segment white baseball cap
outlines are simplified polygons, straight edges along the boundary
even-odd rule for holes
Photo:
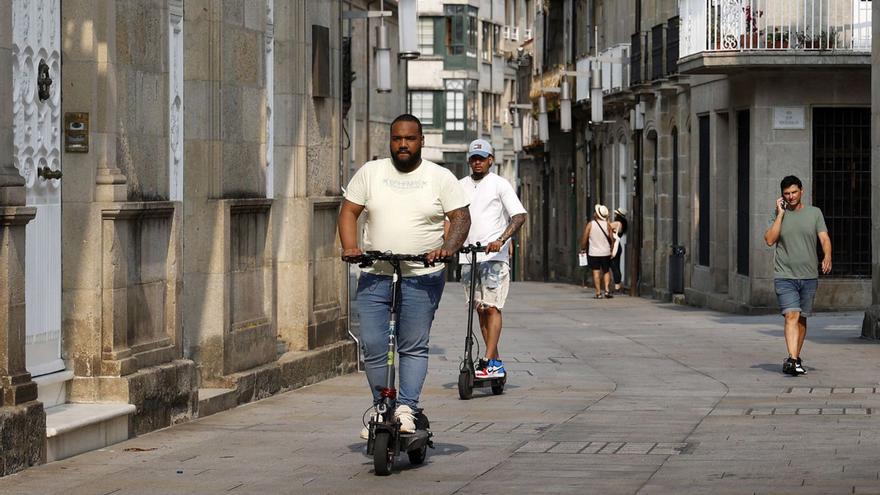
[[[470,143],[468,150],[467,157],[468,161],[472,156],[480,156],[484,158],[490,156],[490,155],[494,156],[494,150],[491,144],[487,141],[483,139],[476,139]]]

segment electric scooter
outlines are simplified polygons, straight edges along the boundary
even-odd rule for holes
[[[416,429],[414,433],[405,433],[400,431],[400,424],[394,415],[397,404],[397,390],[395,386],[395,364],[397,325],[400,308],[401,288],[401,262],[409,261],[423,263],[426,267],[430,265],[424,255],[401,255],[388,252],[368,251],[364,254],[348,259],[352,263],[358,263],[361,268],[372,266],[377,261],[387,262],[393,267],[392,284],[392,298],[390,312],[386,376],[385,387],[375,386],[380,393],[381,399],[374,407],[374,412],[367,426],[369,433],[367,444],[367,454],[373,456],[375,475],[385,476],[390,474],[396,457],[402,452],[406,452],[412,465],[420,465],[426,460],[428,447],[433,448],[432,435],[428,419],[421,410],[414,411]],[[437,259],[433,262],[448,262],[450,259]]]
[[[506,382],[506,377],[497,378],[493,377],[487,378],[477,378],[472,351],[474,341],[473,320],[476,279],[478,270],[477,259],[478,252],[486,252],[486,247],[478,243],[465,246],[459,251],[465,255],[472,254],[471,261],[471,277],[469,290],[468,319],[464,353],[459,375],[458,386],[459,395],[461,400],[468,400],[472,398],[474,388],[480,388],[491,387],[493,395],[499,395],[503,393]]]

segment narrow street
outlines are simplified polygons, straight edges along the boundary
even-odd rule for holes
[[[466,319],[461,287],[450,282],[433,329],[430,370],[422,401],[432,424],[436,444],[425,465],[412,469],[403,455],[391,477],[376,477],[358,434],[368,395],[363,374],[341,377],[66,460],[36,467],[0,480],[0,494],[61,493],[65,494],[328,493],[458,493],[687,494],[752,493],[777,494],[880,493],[880,383],[880,345],[859,339],[862,313],[826,313],[812,318],[803,356],[809,375],[794,378],[779,373],[785,354],[780,316],[736,316],[622,296],[600,301],[575,285],[513,283],[506,308],[501,350],[509,375],[507,390],[500,396],[478,390],[471,401],[459,401],[456,384]]]

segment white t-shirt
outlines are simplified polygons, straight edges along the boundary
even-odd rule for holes
[[[506,179],[490,172],[480,180],[475,182],[470,175],[458,180],[470,201],[469,209],[471,218],[471,226],[466,244],[480,243],[484,246],[493,241],[499,239],[508,226],[512,216],[527,213],[511,185]],[[508,262],[510,238],[498,253],[480,253],[477,258],[477,262],[490,261],[499,261]],[[461,264],[469,264],[471,255],[466,256],[462,254],[459,258]]]
[[[447,169],[425,159],[413,172],[401,173],[394,166],[390,158],[368,162],[361,167],[351,180],[345,193],[346,200],[365,207],[366,221],[364,236],[364,250],[390,251],[396,254],[423,254],[443,246],[444,222],[446,213],[468,205],[467,198],[456,181],[454,174]],[[435,266],[426,268],[418,263],[403,263],[403,276],[418,276],[438,272],[445,266],[439,263]],[[382,262],[364,270],[371,273],[390,275],[393,270],[388,263]]]

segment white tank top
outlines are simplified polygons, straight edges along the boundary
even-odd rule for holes
[[[607,222],[603,221],[591,220],[592,225],[590,230],[589,241],[588,255],[594,257],[611,256],[611,247],[608,238],[605,234],[609,233],[608,230]]]

